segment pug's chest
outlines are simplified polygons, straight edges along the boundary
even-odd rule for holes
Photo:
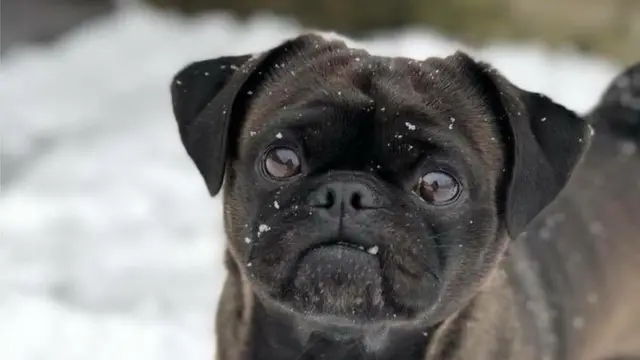
[[[272,334],[253,339],[253,351],[247,360],[395,360],[399,359],[408,360],[424,360],[428,339],[421,333],[414,336],[390,336],[382,338],[361,336],[344,340],[337,340],[330,334],[324,334],[320,336],[312,336],[304,343],[299,343],[286,333]]]
[[[363,348],[355,346],[346,346],[342,344],[333,345],[304,350],[302,353],[294,354],[290,351],[287,351],[288,355],[276,351],[270,352],[263,352],[260,354],[256,354],[249,360],[343,360],[395,360],[399,359],[408,360],[425,360],[424,349],[405,349],[394,353],[388,352],[369,352]]]

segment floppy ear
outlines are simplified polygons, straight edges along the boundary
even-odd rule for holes
[[[589,145],[592,132],[587,122],[576,114],[541,94],[529,92],[516,86],[488,65],[476,62],[464,54],[455,54],[459,57],[466,58],[465,62],[476,69],[474,79],[478,81],[495,115],[507,144],[507,185],[505,192],[504,217],[507,230],[514,240],[540,212],[554,200],[565,186],[579,161]]]
[[[221,187],[224,173],[226,152],[229,128],[231,119],[229,112],[235,97],[245,81],[252,70],[250,66],[242,67],[250,59],[250,55],[240,56],[224,57],[192,63],[181,70],[176,74],[171,85],[171,91],[173,110],[183,144],[188,154],[194,162],[205,181],[209,191],[212,196],[217,194]],[[236,74],[241,67],[247,72]]]
[[[210,193],[213,197],[220,191],[224,177],[226,163],[229,153],[236,141],[233,129],[238,126],[244,116],[245,105],[251,92],[266,75],[271,65],[282,57],[302,39],[296,38],[279,45],[258,57],[249,55],[221,57],[197,62],[187,65],[176,74],[171,85],[171,91],[173,110],[183,145],[204,179]]]

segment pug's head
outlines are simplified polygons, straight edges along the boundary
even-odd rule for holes
[[[518,88],[487,65],[459,52],[446,58],[430,58],[420,61],[405,58],[373,56],[365,51],[348,47],[345,42],[307,33],[261,54],[223,57],[194,63],[179,71],[172,84],[174,112],[185,148],[203,177],[211,195],[217,195],[225,179],[225,220],[229,251],[257,297],[264,304],[329,323],[348,322],[360,323],[405,322],[438,323],[472,298],[498,262],[510,238],[514,239],[561,191],[585,149],[590,136],[588,126],[580,117],[544,96]]]

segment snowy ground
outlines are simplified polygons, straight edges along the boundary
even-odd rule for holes
[[[220,265],[222,237],[220,199],[208,199],[206,189],[179,142],[170,107],[168,84],[173,73],[190,60],[262,50],[300,31],[296,24],[263,16],[243,25],[224,15],[211,15],[188,21],[177,17],[138,9],[125,12],[77,31],[53,46],[20,50],[4,58],[0,66],[0,120],[2,127],[2,187],[0,206],[0,360],[184,360],[211,359],[214,350],[212,320],[224,273]],[[586,111],[592,106],[617,69],[606,62],[549,52],[534,46],[497,45],[473,53],[493,63],[521,87],[544,92],[575,110]],[[378,53],[423,57],[449,54],[460,45],[430,32],[410,29],[392,34],[379,34],[366,41],[368,48]]]

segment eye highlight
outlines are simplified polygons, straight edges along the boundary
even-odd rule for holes
[[[262,165],[265,174],[274,179],[279,180],[283,180],[291,178],[301,173],[301,163],[299,155],[295,150],[285,146],[279,146],[269,149],[264,155]]]
[[[422,176],[414,188],[414,192],[422,198],[426,202],[433,205],[445,205],[455,200],[461,192],[461,185],[453,176],[441,171],[432,171]]]

